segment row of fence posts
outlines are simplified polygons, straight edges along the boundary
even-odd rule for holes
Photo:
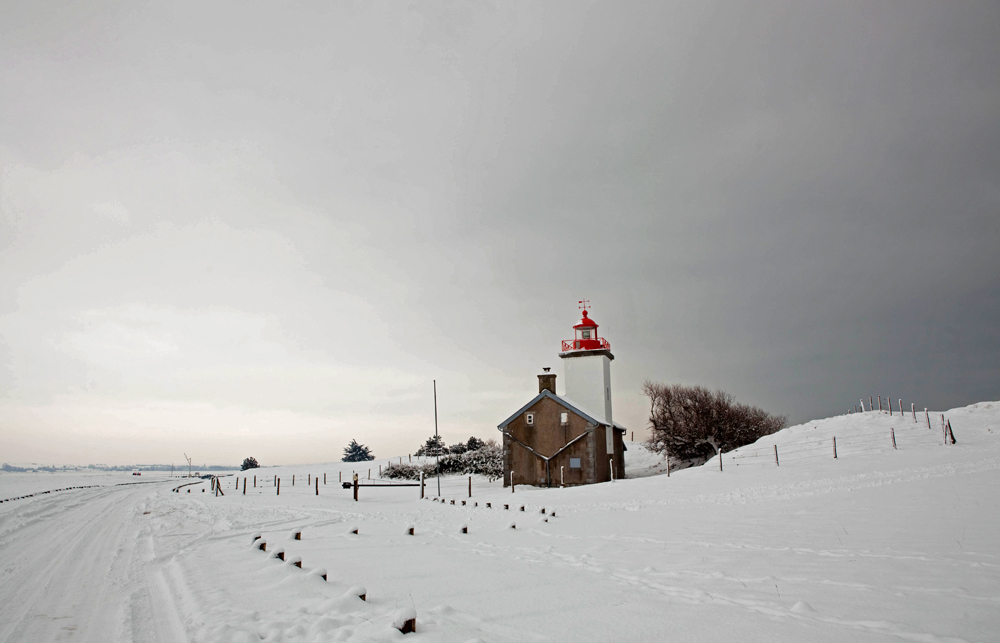
[[[848,413],[866,412],[863,398],[859,400],[859,404],[852,409],[848,409]],[[893,411],[890,396],[885,397],[886,407],[890,416],[893,416]],[[904,414],[902,399],[897,399],[897,406],[898,412],[901,418]],[[869,396],[868,412],[874,411],[874,396]],[[882,397],[878,395],[878,412],[884,412],[882,401]],[[914,422],[916,422],[915,408],[915,404],[911,402],[911,414]],[[928,410],[924,408],[925,412]]]
[[[392,625],[404,634],[416,632],[416,615],[414,610],[398,610]],[[270,556],[287,563],[302,570],[302,559],[298,556],[294,556],[287,559],[283,548],[279,547],[270,553]],[[260,533],[255,533],[251,535],[253,549],[267,553],[267,543],[262,537]],[[367,590],[361,585],[350,587],[345,595],[355,596],[363,601],[367,601]],[[319,568],[309,573],[320,578],[324,581],[328,581],[328,575],[325,568]],[[302,540],[302,530],[295,530],[292,535],[293,540]],[[409,527],[408,533],[413,536],[413,528]],[[356,535],[359,531],[355,528],[350,532]]]

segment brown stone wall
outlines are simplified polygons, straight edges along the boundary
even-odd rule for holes
[[[544,397],[509,424],[506,431],[545,456],[551,456],[572,439],[585,433],[589,422],[551,399]],[[589,437],[580,440],[549,463],[552,486],[560,485],[560,467],[564,467],[566,485],[573,485],[596,481],[593,474],[594,465],[592,453],[588,453],[588,444],[593,440]],[[517,443],[505,437],[505,473],[504,480],[505,486],[509,485],[509,471],[513,468],[516,484],[543,485],[547,483],[545,462]],[[581,457],[581,469],[570,469],[569,457]],[[525,416],[527,412],[535,413],[535,426],[527,426]],[[563,412],[568,413],[568,425],[560,425],[560,416]],[[599,451],[603,453],[604,445],[600,442]],[[596,431],[604,431],[601,426]]]
[[[615,430],[615,475],[616,479],[625,478],[624,438],[624,433]]]

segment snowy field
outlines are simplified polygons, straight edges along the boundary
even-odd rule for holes
[[[145,473],[140,481],[128,473],[0,474],[0,499],[34,493],[33,497],[0,503],[0,641],[696,641],[1000,641],[1000,402],[946,411],[958,442],[944,446],[937,414],[926,420],[867,412],[795,426],[737,451],[699,467],[663,476],[659,458],[630,442],[627,468],[642,477],[572,489],[508,488],[476,478],[469,498],[466,478],[445,477],[442,493],[447,503],[419,499],[419,488],[361,488],[359,503],[336,482],[357,468],[366,479],[369,465],[334,464],[258,469],[246,489],[235,490],[236,475],[223,478],[224,497],[210,494],[208,481],[171,491],[185,481]],[[404,635],[390,626],[399,612],[408,608],[416,611],[417,633]],[[267,541],[267,554],[250,547],[254,531]],[[319,495],[307,479],[320,475]],[[58,487],[104,485],[54,492]],[[354,596],[363,585],[367,602]],[[432,479],[427,496],[438,496]],[[279,497],[273,477],[282,478]]]

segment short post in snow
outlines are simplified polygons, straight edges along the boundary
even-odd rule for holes
[[[914,422],[916,422],[915,413],[915,408],[914,403],[911,403],[911,413],[913,417]]]
[[[890,416],[892,416],[893,412],[891,404],[891,400],[889,396],[887,394],[886,399],[887,405]]]
[[[308,474],[307,486],[311,486],[312,483],[311,474]]]
[[[774,447],[774,453],[776,466],[780,466],[779,459],[778,450],[777,445],[773,445]]]
[[[838,458],[836,440],[835,436],[832,437],[833,454],[833,458],[836,459]]]
[[[898,408],[900,416],[902,418],[904,414],[902,404],[902,400],[898,398]]]
[[[319,480],[318,476],[315,480],[315,495],[319,496],[319,489],[318,491],[319,484]]]
[[[280,478],[276,478],[276,495],[279,495],[280,497]]]
[[[254,488],[256,488],[257,487],[256,482],[256,475],[253,476],[254,484]]]
[[[864,410],[863,399],[860,399],[861,407],[861,411],[864,412]]]
[[[247,480],[248,479],[244,478],[243,493],[243,495],[246,495]]]
[[[338,482],[341,482],[342,484],[342,472],[338,472]]]
[[[614,471],[613,458],[609,458],[609,462],[610,478],[613,483],[614,481]]]
[[[951,444],[955,444],[956,442],[955,438],[953,434],[952,428],[950,424],[950,420],[948,420],[947,423],[947,431],[950,438]]]
[[[873,399],[871,395],[869,398],[869,410],[872,411],[874,410],[873,403]]]
[[[472,496],[472,481],[471,476],[469,476],[468,481],[468,497],[471,498]]]
[[[897,448],[894,431],[894,427],[890,429],[891,434],[891,438],[893,449],[896,450]]]
[[[721,448],[720,446],[718,450],[719,462],[719,472],[723,471],[722,452]]]
[[[295,474],[293,474],[292,479],[292,486],[295,486]]]
[[[669,479],[670,475],[670,465],[669,452],[667,452],[666,457],[667,476]]]
[[[881,414],[883,411],[882,404],[882,400],[881,396],[878,396],[879,402],[879,410]]]
[[[359,483],[358,476],[355,472],[353,479],[353,497],[355,502],[359,501],[358,500],[358,491]]]
[[[325,472],[323,475],[323,481],[324,487],[327,483],[327,475]]]
[[[927,424],[927,428],[931,430],[931,425],[929,420],[929,416],[928,409],[926,408],[924,409],[925,413],[925,417]]]
[[[560,466],[560,487],[563,488],[565,487],[564,478],[564,466]]]
[[[425,494],[425,488],[424,473],[422,470],[420,473],[420,498],[424,500]]]
[[[514,472],[512,469],[510,472],[510,481],[512,494],[513,494],[515,490]]]

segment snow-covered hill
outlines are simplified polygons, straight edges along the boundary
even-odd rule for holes
[[[362,487],[358,503],[336,481],[356,470],[366,479],[369,466],[340,463],[262,469],[249,473],[247,490],[235,488],[236,477],[223,478],[224,496],[214,497],[204,482],[172,491],[180,482],[69,490],[0,504],[0,640],[286,641],[397,640],[405,636],[390,626],[400,609],[413,608],[418,629],[405,640],[480,641],[660,641],[989,641],[1000,631],[1000,521],[996,492],[1000,477],[1000,403],[984,403],[946,412],[958,443],[944,445],[938,413],[929,418],[869,413],[847,415],[793,427],[736,451],[699,467],[660,476],[658,456],[630,443],[627,480],[570,489],[518,488],[513,495],[498,484],[474,479],[471,499],[465,478],[445,478],[439,503],[435,480],[428,481],[428,499],[420,500],[417,487]],[[72,474],[48,474],[41,489],[14,474],[0,476],[0,497],[73,485]],[[262,533],[269,553],[250,548],[252,532]],[[367,602],[351,594],[358,585],[365,587]],[[271,557],[276,547],[285,550],[286,562]]]

